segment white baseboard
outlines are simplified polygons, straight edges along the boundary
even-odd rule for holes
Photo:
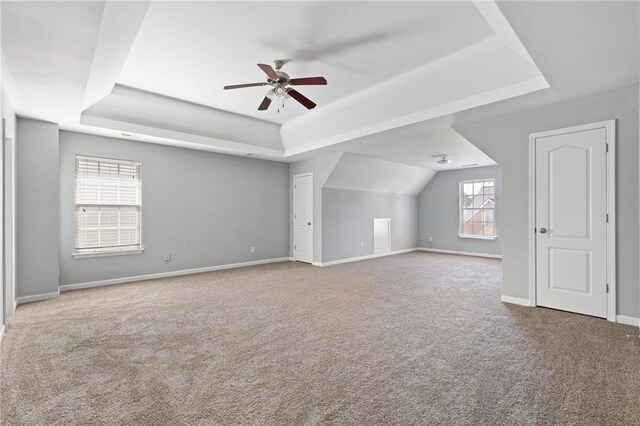
[[[639,327],[640,325],[640,318],[638,318],[627,316],[621,315],[617,315],[616,318],[616,322],[618,323]]]
[[[415,249],[421,251],[438,253],[469,256],[479,257],[499,259],[502,259],[502,255],[479,253],[459,251],[453,250],[437,249],[431,248],[422,247]]]
[[[411,252],[418,250],[417,248],[410,248],[406,249],[398,250],[382,253],[368,255],[349,258],[325,262],[313,262],[312,265],[324,267],[329,266],[346,263],[354,262],[376,258],[381,257]]]
[[[56,292],[46,293],[27,296],[17,297],[16,300],[16,305],[46,300],[59,297],[59,291]]]
[[[1,343],[5,334],[5,325],[1,325],[0,330],[0,343]]]
[[[519,298],[505,295],[501,295],[501,301],[507,303],[525,306],[531,306],[529,299]]]
[[[276,258],[230,264],[199,268],[184,270],[172,271],[143,275],[118,278],[81,283],[60,285],[59,290],[63,292],[68,291],[90,288],[149,280],[201,273],[229,269],[279,262],[289,261],[293,259],[289,257]]]

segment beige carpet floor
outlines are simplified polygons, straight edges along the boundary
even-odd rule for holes
[[[64,293],[58,299],[20,306],[8,322],[8,332],[1,346],[1,409],[3,425],[75,424],[186,425],[233,424],[354,424],[507,425],[536,424],[605,425],[640,424],[640,340],[625,337],[637,329],[603,320],[545,309],[516,306],[500,303],[501,263],[496,260],[423,253],[413,253],[318,269],[299,263],[282,263]]]

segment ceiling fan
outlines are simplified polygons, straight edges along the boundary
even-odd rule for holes
[[[327,80],[323,77],[315,77],[291,78],[284,72],[281,69],[285,62],[281,60],[276,60],[273,67],[266,64],[256,64],[263,70],[267,76],[266,82],[240,84],[234,85],[229,85],[224,87],[225,90],[260,86],[272,86],[257,109],[259,110],[267,110],[274,98],[278,101],[278,113],[281,106],[284,107],[284,99],[287,94],[308,109],[312,109],[317,105],[292,87],[292,86],[307,85],[327,85]]]
[[[436,158],[440,158],[439,159],[435,161],[439,164],[448,164],[452,162],[452,160],[445,154],[441,154],[443,155],[437,155]]]

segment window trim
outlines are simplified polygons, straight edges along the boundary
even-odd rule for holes
[[[458,238],[468,239],[472,239],[490,241],[496,240],[498,237],[497,228],[496,223],[497,225],[496,207],[497,203],[496,178],[483,178],[481,179],[477,179],[463,180],[459,182],[458,192],[459,204],[458,215],[459,213],[458,234]],[[467,183],[485,182],[488,181],[494,181],[494,209],[493,207],[494,215],[494,236],[471,234],[465,233],[463,232],[464,226],[464,213],[463,215],[464,207],[463,192],[464,184]]]
[[[128,255],[143,254],[145,248],[141,246],[138,248],[131,248],[116,250],[111,248],[107,249],[96,249],[92,251],[74,251],[72,255],[74,259],[89,258],[100,257],[115,256]]]
[[[74,171],[76,166],[76,162],[78,158],[84,158],[98,161],[103,160],[118,162],[139,164],[140,170],[140,194],[139,212],[139,244],[128,246],[82,249],[76,247],[77,218],[77,205],[85,205],[82,203],[77,203],[77,180],[74,173],[74,198],[73,202],[74,210],[74,250],[71,254],[74,259],[114,256],[131,255],[144,254],[144,247],[142,237],[142,207],[143,203],[142,194],[142,176],[143,172],[142,161],[108,157],[101,157],[93,155],[79,154],[74,154]]]

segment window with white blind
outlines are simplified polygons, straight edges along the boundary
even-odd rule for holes
[[[141,243],[141,187],[140,162],[91,157],[77,155],[75,159],[76,183],[75,203],[76,233],[75,239],[76,255],[112,253],[140,252],[142,248]]]

